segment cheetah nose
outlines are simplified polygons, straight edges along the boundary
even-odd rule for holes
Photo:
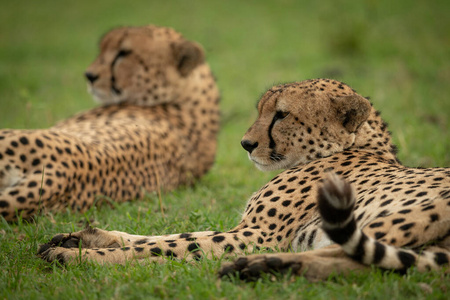
[[[251,141],[247,140],[242,140],[241,143],[242,147],[247,151],[250,153],[252,153],[252,152],[256,147],[257,149],[258,143],[259,142],[252,143]]]
[[[87,79],[91,84],[95,82],[99,77],[98,75],[93,74],[89,72],[85,72],[85,74],[84,74]]]

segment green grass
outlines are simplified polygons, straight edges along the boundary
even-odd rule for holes
[[[195,187],[180,189],[163,197],[167,217],[160,215],[157,197],[153,195],[144,201],[94,208],[84,214],[69,212],[39,217],[34,223],[0,224],[0,298],[10,299],[19,298],[99,298],[254,299],[339,299],[358,298],[369,299],[448,298],[450,280],[439,273],[422,274],[412,271],[406,276],[374,271],[364,275],[334,278],[324,283],[309,283],[302,278],[273,280],[267,278],[252,284],[217,279],[216,274],[221,261],[207,261],[191,264],[172,262],[163,265],[102,267],[91,263],[63,269],[35,258],[37,247],[57,233],[82,229],[88,221],[101,228],[144,234],[159,234],[203,230],[227,230],[237,223],[247,198],[275,174],[257,173],[238,144],[241,136],[256,117],[255,102],[264,90],[276,83],[323,77],[332,77],[347,83],[372,100],[390,126],[395,142],[400,148],[399,157],[404,164],[411,166],[450,166],[449,116],[450,112],[450,40],[448,36],[450,3],[446,1],[332,1],[261,1],[84,1],[24,1],[3,2],[0,16],[0,128],[30,128],[49,127],[57,121],[94,105],[87,93],[82,73],[96,55],[99,37],[111,28],[121,25],[142,25],[150,23],[173,27],[188,37],[203,44],[222,93],[222,127],[216,165]]]

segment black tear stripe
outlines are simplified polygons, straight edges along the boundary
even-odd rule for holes
[[[120,89],[116,87],[116,80],[114,74],[114,67],[116,63],[119,58],[124,57],[128,55],[133,51],[130,50],[119,50],[111,64],[110,68],[111,76],[111,80],[110,78],[111,84],[111,89],[118,95],[122,94]],[[128,35],[128,31],[125,31],[123,35],[120,39],[118,43],[117,48],[120,49],[123,41],[126,37]]]
[[[269,127],[268,132],[268,136],[270,141],[269,144],[269,148],[271,149],[275,149],[276,144],[272,136],[272,130],[275,123],[275,122],[279,119],[275,116],[272,121]]]
[[[117,61],[120,56],[118,55],[116,55],[116,56],[112,62],[110,67],[111,77],[110,82],[111,80],[111,89],[118,95],[122,94],[120,89],[116,87],[116,80],[114,74],[114,65],[115,65]]]

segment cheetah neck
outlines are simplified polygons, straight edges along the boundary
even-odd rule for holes
[[[393,144],[391,135],[387,128],[387,123],[380,118],[379,112],[372,108],[372,113],[368,119],[358,130],[356,134],[355,141],[353,145],[350,149],[359,149],[369,151],[393,163],[400,163],[396,155],[397,151],[397,147]]]

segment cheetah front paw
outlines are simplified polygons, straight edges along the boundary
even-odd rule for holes
[[[117,248],[122,246],[126,246],[127,241],[123,240],[120,236],[108,231],[102,230],[97,228],[87,227],[86,229],[73,233],[63,234],[59,234],[55,236],[47,243],[42,245],[40,250],[52,247],[75,248]]]
[[[63,264],[83,256],[82,254],[89,254],[89,250],[97,250],[100,248],[107,248],[111,249],[126,246],[124,241],[118,236],[106,231],[89,227],[81,231],[73,233],[55,235],[50,241],[40,246],[37,255],[43,259],[50,262],[54,261],[58,261]]]
[[[72,262],[81,261],[83,256],[83,252],[88,250],[73,248],[54,247],[46,246],[47,244],[41,246],[39,250],[37,255],[44,260],[48,262],[52,262],[57,261],[62,265],[64,265]]]

